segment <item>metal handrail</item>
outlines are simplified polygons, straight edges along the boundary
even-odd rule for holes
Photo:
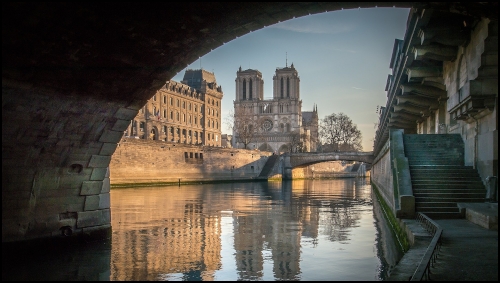
[[[441,247],[441,238],[443,230],[438,224],[424,214],[419,212],[416,217],[416,219],[427,231],[433,235],[433,237],[422,259],[410,280],[411,281],[422,281],[425,275],[426,280],[430,280],[430,267],[433,266],[436,261],[438,253]]]

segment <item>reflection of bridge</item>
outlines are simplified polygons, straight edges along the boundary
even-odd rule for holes
[[[305,166],[317,163],[331,161],[337,161],[341,160],[348,161],[355,161],[360,162],[367,163],[371,164],[374,159],[373,152],[329,152],[325,153],[284,153],[282,161],[282,171],[283,169],[282,175],[284,179],[292,179],[292,169],[298,167]]]

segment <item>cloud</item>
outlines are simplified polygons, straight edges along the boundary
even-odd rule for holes
[[[354,29],[354,26],[350,25],[332,25],[324,24],[313,22],[287,21],[270,26],[270,28],[280,29],[295,32],[301,33],[324,34],[336,34],[341,33],[348,32]]]

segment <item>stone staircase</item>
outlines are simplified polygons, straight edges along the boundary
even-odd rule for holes
[[[271,155],[266,162],[259,175],[258,178],[268,178],[268,177],[272,170],[276,162],[276,161],[279,157],[279,155]]]
[[[471,166],[464,166],[464,144],[459,134],[407,134],[403,136],[405,155],[408,159],[415,203],[416,212],[421,212],[434,219],[464,218],[464,214],[456,204],[460,203],[485,202],[486,190],[477,171]]]

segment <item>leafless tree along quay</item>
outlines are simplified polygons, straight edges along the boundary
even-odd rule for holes
[[[235,110],[231,110],[225,121],[227,128],[233,132],[235,138],[235,142],[243,144],[245,149],[247,149],[248,144],[257,141],[259,130],[263,125],[262,125],[261,121],[253,119],[253,115],[250,109],[244,108],[239,108]]]
[[[353,122],[350,117],[343,113],[332,113],[321,120],[319,127],[319,135],[322,142],[321,151],[325,152],[330,151],[358,151],[362,150],[362,136],[361,132]]]

